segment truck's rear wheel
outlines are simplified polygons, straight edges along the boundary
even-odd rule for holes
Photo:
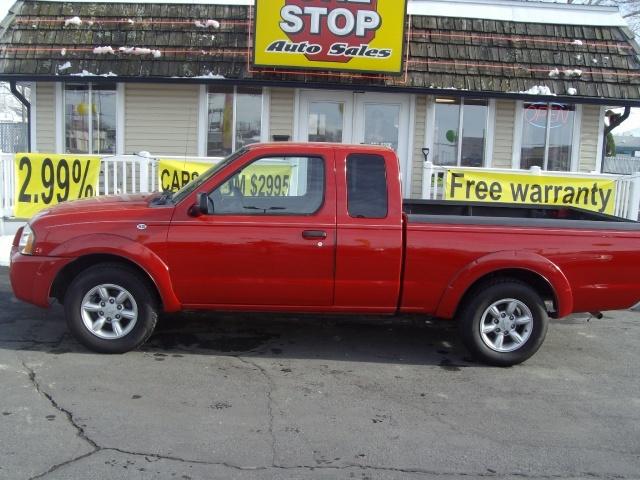
[[[544,303],[536,291],[524,283],[513,279],[501,279],[475,288],[460,312],[459,323],[463,342],[472,354],[480,361],[494,366],[510,366],[521,363],[535,354],[544,341],[548,326],[548,318]]]
[[[68,327],[78,341],[91,350],[102,353],[123,353],[137,348],[147,340],[154,330],[157,320],[157,303],[148,281],[133,269],[118,264],[100,264],[83,271],[72,282],[67,291],[65,299],[65,311]]]

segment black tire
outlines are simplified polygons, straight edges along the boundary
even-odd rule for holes
[[[518,280],[505,278],[491,281],[474,288],[461,308],[458,318],[461,337],[465,346],[477,360],[490,365],[504,367],[512,366],[524,362],[537,352],[544,340],[547,332],[549,320],[544,302],[536,291],[526,284]],[[509,318],[517,317],[522,309],[518,309],[515,315],[511,317],[503,310],[496,322],[496,315],[491,314],[488,310],[495,302],[506,301],[498,304],[498,312],[501,305],[512,305],[516,302],[507,302],[508,299],[513,299],[525,306],[530,311],[532,320],[529,324],[516,327],[515,332],[520,339],[527,338],[520,344],[500,327],[505,323],[513,323],[505,327],[509,329],[517,323]],[[503,341],[509,342],[503,348],[517,348],[513,351],[496,351],[497,335],[504,335]],[[482,324],[491,329],[491,323],[497,323],[495,327],[498,333],[494,332],[485,333],[483,340]],[[529,314],[523,314],[520,318],[526,318]],[[492,344],[494,348],[489,347],[488,343]]]
[[[70,331],[79,342],[90,350],[100,353],[117,354],[137,349],[148,339],[155,329],[158,317],[158,303],[153,288],[148,279],[135,270],[124,265],[109,263],[102,263],[89,268],[80,273],[71,283],[66,293],[64,302],[66,322]],[[85,296],[94,288],[105,284],[115,285],[127,290],[135,301],[137,309],[137,318],[130,331],[120,338],[107,339],[101,338],[90,331],[84,322],[82,314],[82,302]]]

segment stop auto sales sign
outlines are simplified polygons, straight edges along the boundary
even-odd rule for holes
[[[407,0],[256,0],[254,62],[256,66],[391,73],[400,73],[402,69],[406,6]]]

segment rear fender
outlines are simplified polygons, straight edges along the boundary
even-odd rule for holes
[[[502,251],[490,254],[480,258],[469,264],[456,275],[443,294],[436,312],[436,316],[442,318],[452,318],[455,314],[460,302],[465,294],[478,280],[487,275],[502,270],[525,270],[536,274],[545,279],[555,293],[557,316],[561,318],[571,314],[573,307],[573,296],[571,286],[561,269],[548,259],[536,253],[524,251]]]
[[[47,255],[58,257],[64,257],[77,259],[88,255],[105,254],[125,259],[137,265],[144,270],[154,283],[162,299],[164,310],[168,312],[173,312],[181,310],[181,305],[173,289],[168,266],[158,255],[143,245],[127,238],[115,235],[103,234],[91,234],[72,239],[58,246]]]

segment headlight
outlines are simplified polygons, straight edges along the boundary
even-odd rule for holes
[[[34,248],[35,244],[35,235],[29,225],[26,225],[23,230],[22,234],[19,241],[18,248],[19,253],[26,255],[33,255]]]

